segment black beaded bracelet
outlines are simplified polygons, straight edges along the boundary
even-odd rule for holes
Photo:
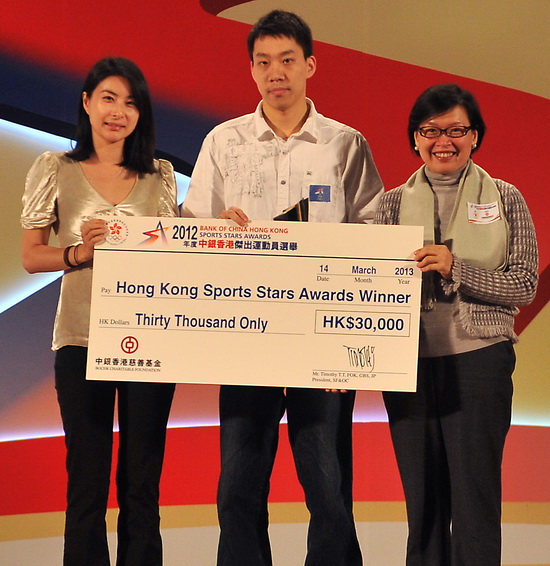
[[[70,268],[78,267],[76,266],[79,264],[72,264],[69,259],[69,254],[70,250],[75,246],[70,245],[65,248],[63,254],[63,259],[65,264]]]

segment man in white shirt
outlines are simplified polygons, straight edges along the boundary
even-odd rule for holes
[[[252,29],[248,37],[251,72],[262,98],[255,112],[226,122],[214,128],[205,139],[194,170],[188,195],[182,207],[182,216],[232,219],[242,227],[250,220],[270,220],[304,198],[309,200],[309,222],[366,222],[372,220],[383,187],[366,140],[358,131],[320,115],[306,95],[306,82],[316,71],[311,31],[305,22],[293,13],[276,10],[261,18]],[[351,435],[354,392],[333,393],[315,389],[238,386],[220,386],[220,409],[222,466],[218,490],[218,513],[221,530],[218,552],[218,566],[271,566],[267,505],[270,477],[277,448],[279,423],[286,409],[289,435],[298,474],[310,513],[306,566],[360,566],[362,561],[352,513],[352,480]]]

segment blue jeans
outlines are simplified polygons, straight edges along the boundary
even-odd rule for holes
[[[218,566],[271,566],[272,562],[268,531],[268,499],[270,480],[278,443],[279,423],[286,408],[289,436],[299,480],[304,490],[306,503],[311,514],[308,535],[306,566],[360,566],[362,562],[352,511],[352,450],[351,441],[352,415],[355,393],[335,394],[313,389],[286,389],[270,387],[222,386],[220,392],[221,454],[222,466],[218,489],[218,513],[221,530],[218,552]]]
[[[105,382],[85,380],[87,348],[68,346],[56,352],[55,369],[56,388],[65,432],[68,478],[66,519],[65,526],[64,566],[109,566],[105,519],[111,470],[115,398],[118,393],[118,413],[120,426],[118,460],[116,478],[119,509],[118,526],[117,566],[160,566],[162,562],[159,507],[159,484],[163,462],[167,422],[174,392],[174,384]]]
[[[491,346],[458,355],[419,359],[417,393],[384,393],[394,447],[406,497],[409,531],[406,566],[501,566],[501,466],[505,439],[510,425],[513,387],[511,378],[515,363],[514,347],[508,340]]]

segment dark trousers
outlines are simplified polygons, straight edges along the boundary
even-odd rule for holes
[[[167,421],[175,388],[174,384],[134,383],[85,381],[87,348],[69,346],[61,349],[56,353],[55,368],[56,387],[66,439],[68,481],[64,557],[63,566],[109,566],[105,518],[111,470],[115,397],[118,392],[118,410],[120,437],[116,478],[119,509],[118,528],[117,566],[160,566],[162,562],[162,545],[160,533],[159,498],[159,484],[164,454]]]
[[[513,385],[511,377],[516,362],[512,344],[507,340],[488,347],[458,355],[419,359],[417,393],[385,393],[384,398],[389,418],[392,438],[405,492],[409,527],[406,566],[501,566],[501,467],[505,439],[510,426]]]
[[[222,467],[218,490],[218,513],[221,530],[218,552],[218,566],[271,566],[272,562],[268,531],[268,497],[271,475],[278,443],[279,423],[286,408],[289,436],[298,476],[305,493],[306,504],[311,514],[308,535],[306,566],[360,566],[362,562],[352,511],[352,448],[351,443],[352,415],[355,393],[336,394],[314,389],[286,389],[270,387],[222,386],[220,393],[221,450]]]

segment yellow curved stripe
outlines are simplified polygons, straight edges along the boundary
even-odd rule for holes
[[[63,536],[64,512],[59,512],[1,516],[0,521],[0,542]],[[193,505],[165,506],[161,508],[161,524],[163,529],[217,526],[216,505]],[[503,505],[503,523],[538,525],[550,525],[550,503],[506,502]],[[403,502],[357,502],[354,506],[355,518],[357,522],[406,522],[405,506]],[[303,502],[273,503],[269,506],[271,524],[308,523],[309,514]],[[109,532],[116,532],[116,519],[118,512],[115,508],[107,511],[107,528]]]
[[[362,0],[340,0],[336,10],[331,0],[288,0],[277,3],[276,7],[296,12],[309,23],[317,40],[389,59],[479,80],[550,98],[550,84],[547,71],[550,67],[550,2],[546,0],[522,0],[518,2],[504,2],[500,0],[463,0],[459,3],[451,2],[388,0],[381,2]],[[219,15],[227,19],[252,24],[262,15],[274,8],[273,0],[255,0],[223,11]]]

